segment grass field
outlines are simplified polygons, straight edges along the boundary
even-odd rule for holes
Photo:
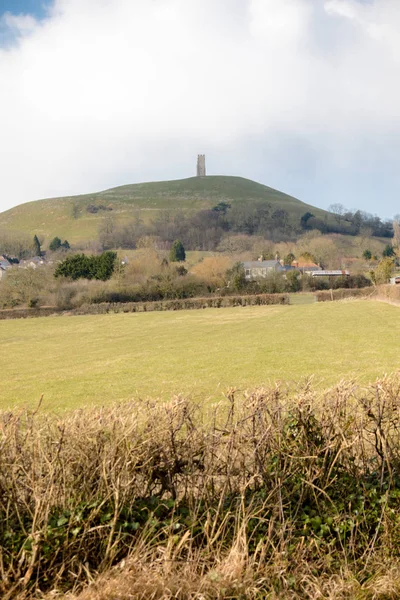
[[[346,303],[327,303],[298,306],[209,309],[203,311],[106,315],[100,316],[54,317],[26,320],[4,321],[0,323],[1,370],[0,393],[0,408],[35,405],[44,392],[44,407],[49,410],[61,410],[94,403],[108,403],[116,400],[151,397],[165,399],[176,393],[188,394],[195,399],[219,399],[230,386],[246,389],[280,380],[295,382],[302,378],[315,374],[315,384],[325,387],[342,379],[356,377],[364,383],[398,368],[398,342],[400,335],[399,308],[377,302],[353,301]]]

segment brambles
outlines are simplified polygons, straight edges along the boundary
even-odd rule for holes
[[[315,589],[328,589],[328,582],[344,589],[334,597],[347,598],[345,590],[370,589],[376,573],[386,575],[388,589],[398,589],[400,525],[400,378],[396,375],[382,379],[365,389],[345,382],[319,396],[307,381],[295,391],[281,386],[249,392],[238,398],[233,389],[212,413],[201,415],[196,407],[180,397],[165,405],[140,402],[107,408],[82,410],[59,419],[33,412],[1,415],[0,524],[1,592],[5,598],[27,597],[57,588],[67,592],[116,564],[121,566],[110,575],[114,588],[127,586],[118,598],[229,597],[257,598],[266,597],[315,598]],[[108,598],[102,581],[84,594],[84,598]],[[397,595],[368,596],[364,598],[393,597]],[[127,561],[125,574],[121,562]]]

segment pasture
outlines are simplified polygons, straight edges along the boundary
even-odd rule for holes
[[[1,374],[0,383],[0,409],[22,406],[34,407],[44,393],[43,409],[59,411],[94,404],[104,404],[127,399],[169,399],[171,395],[181,393],[196,400],[217,401],[231,386],[242,390],[270,384],[275,381],[295,383],[314,374],[314,385],[320,388],[328,387],[343,378],[366,383],[385,373],[396,371],[399,366],[400,319],[398,307],[376,302],[353,301],[344,303],[328,303],[294,306],[278,306],[214,309],[191,311],[64,317],[0,321]]]

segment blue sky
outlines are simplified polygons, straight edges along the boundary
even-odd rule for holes
[[[14,14],[25,13],[34,15],[39,18],[43,17],[45,13],[45,8],[46,4],[50,4],[50,2],[46,2],[43,0],[0,0],[0,14],[6,12],[10,12]]]
[[[54,0],[46,13],[45,2],[30,0],[0,0],[0,165],[0,210],[34,199],[90,192],[127,183],[189,177],[194,174],[197,153],[206,153],[208,173],[245,176],[324,208],[337,202],[387,217],[400,213],[400,108],[400,0],[140,0]]]

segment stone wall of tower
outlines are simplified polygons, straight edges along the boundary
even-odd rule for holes
[[[198,155],[197,162],[197,177],[201,177],[206,176],[206,169],[205,160],[205,156],[203,153],[202,155]]]

